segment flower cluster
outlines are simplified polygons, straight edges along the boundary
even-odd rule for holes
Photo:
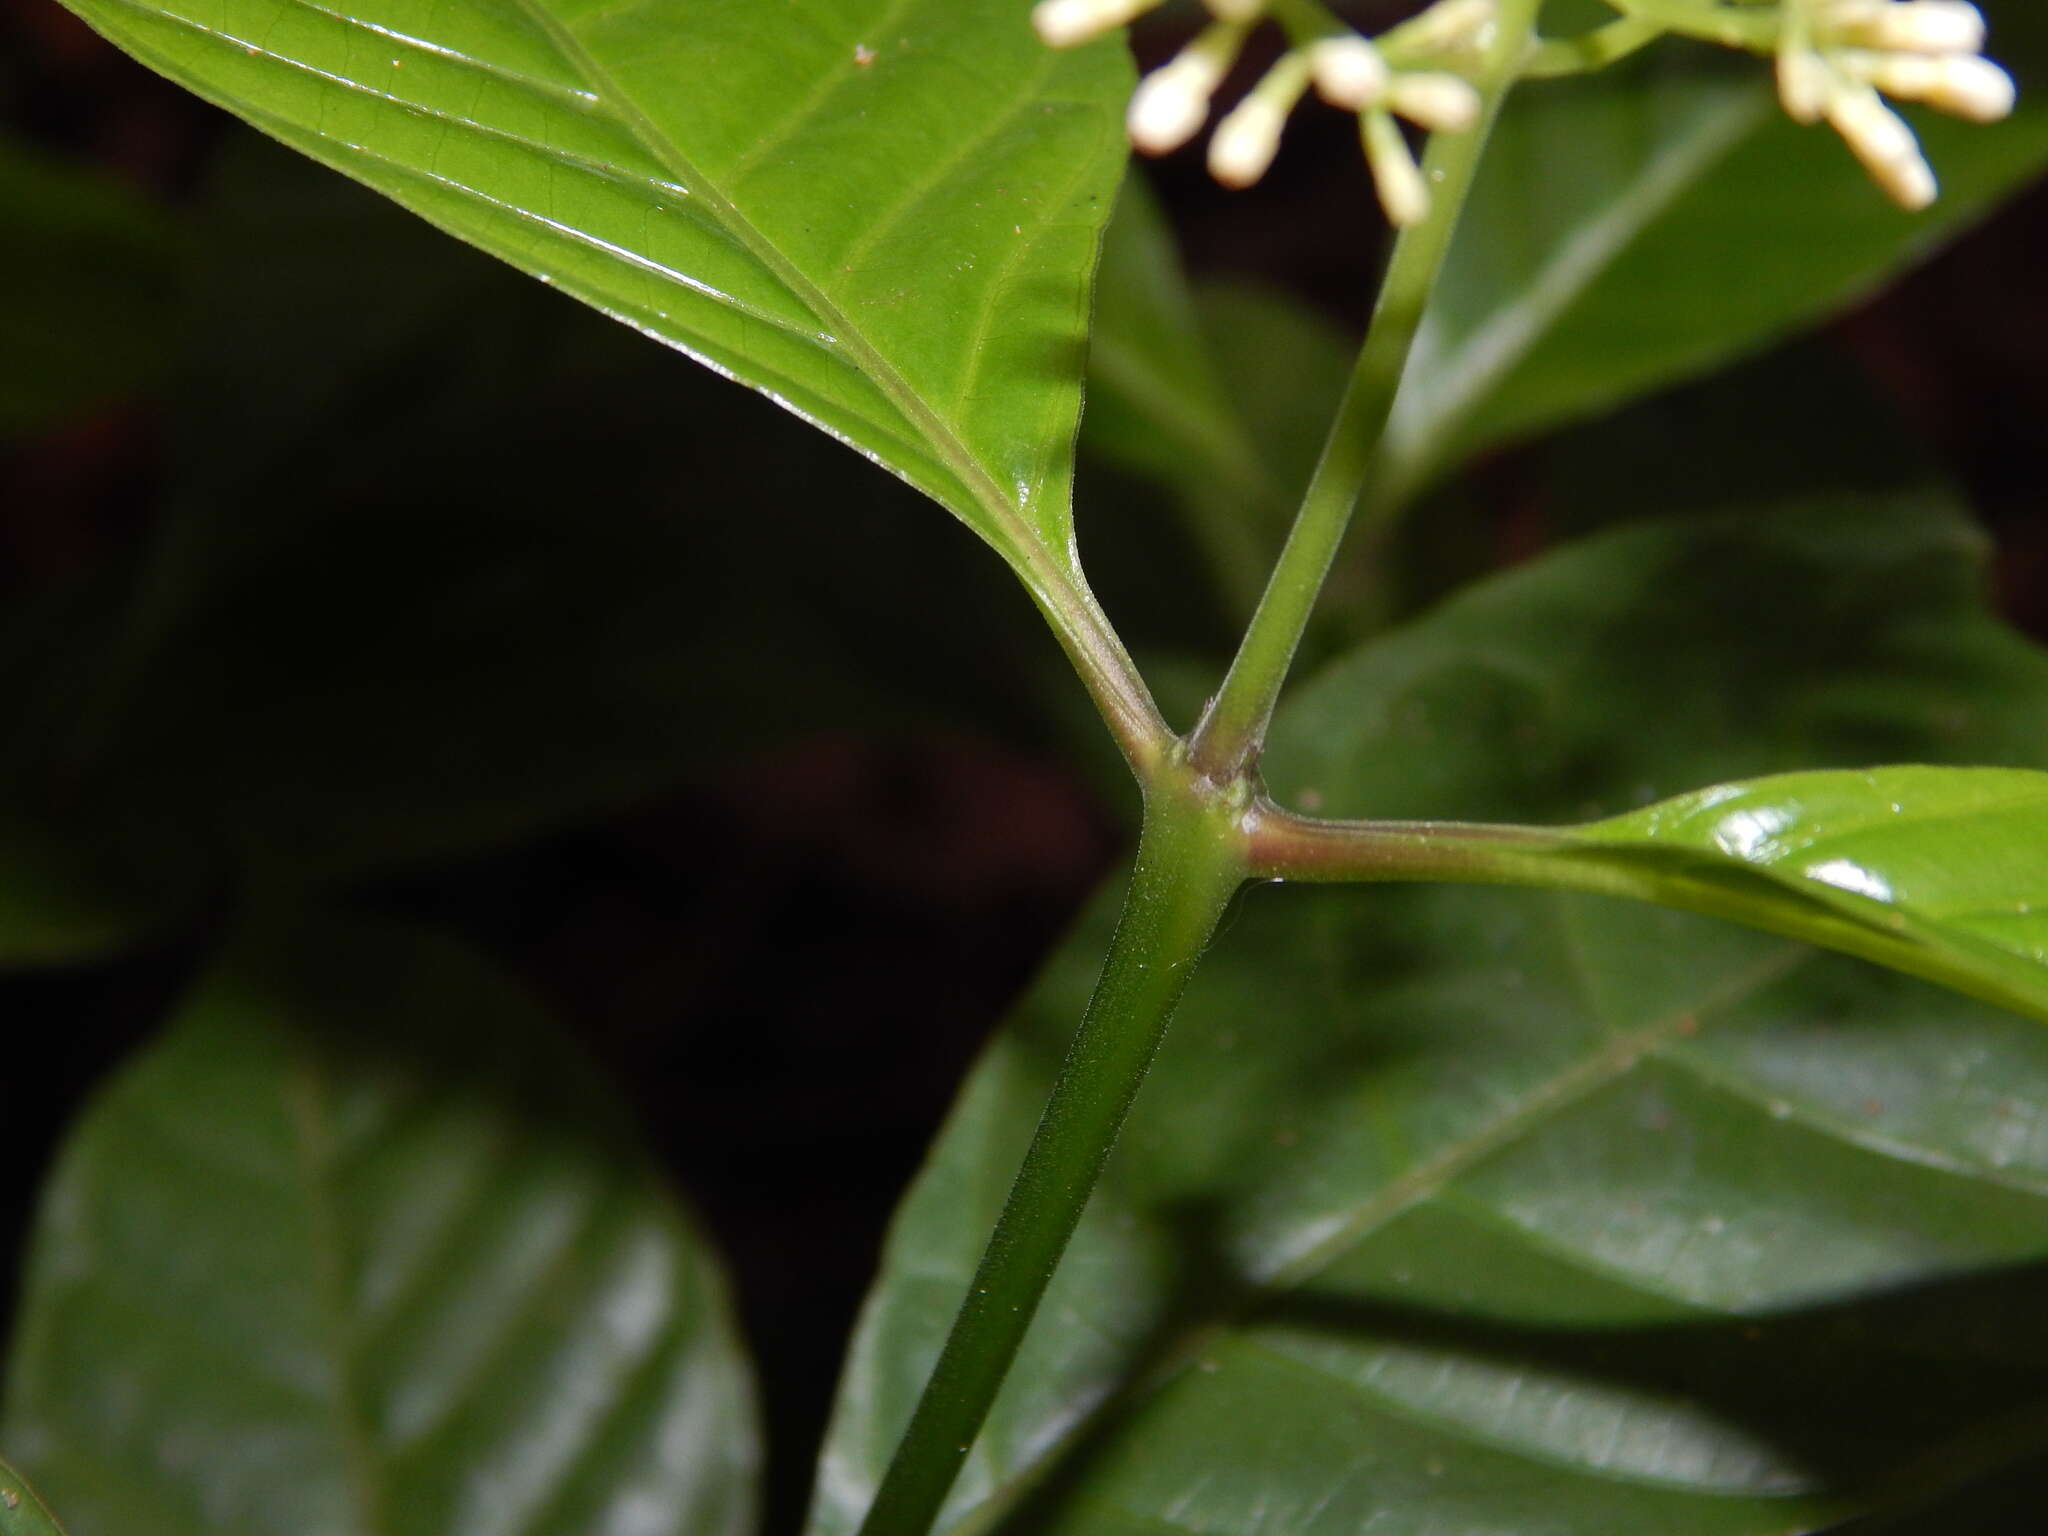
[[[1383,209],[1397,227],[1421,221],[1431,205],[1427,183],[1396,121],[1397,116],[1427,131],[1457,131],[1475,124],[1481,97],[1457,67],[1476,58],[1492,41],[1497,0],[1442,0],[1375,41],[1339,22],[1318,0],[1204,0],[1213,20],[1178,55],[1143,79],[1130,101],[1127,126],[1135,147],[1149,154],[1165,154],[1191,141],[1207,120],[1216,91],[1237,61],[1249,34],[1269,14],[1282,25],[1290,46],[1242,100],[1220,119],[1209,141],[1208,166],[1218,181],[1236,188],[1258,181],[1275,158],[1286,121],[1311,86],[1329,104],[1360,116],[1363,143]],[[1042,40],[1055,47],[1075,46],[1134,19],[1162,0],[1040,0],[1032,17]]]
[[[1963,0],[1782,0],[1781,32],[1777,52],[1777,78],[1784,109],[1800,123],[1826,121],[1838,131],[1882,188],[1904,208],[1921,209],[1936,197],[1937,183],[1909,126],[1879,96],[1915,101],[1982,123],[2004,118],[2014,108],[2015,88],[2009,75],[1981,55],[1986,30],[1980,12]]]

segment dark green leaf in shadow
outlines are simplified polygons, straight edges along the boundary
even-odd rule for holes
[[[2021,108],[2009,122],[1985,127],[1918,113],[1914,118],[1945,191],[1927,213],[1909,217],[1889,205],[1830,131],[1795,126],[1777,107],[1763,63],[1668,41],[1607,75],[1528,83],[1512,99],[1483,167],[1390,428],[1387,476],[1371,495],[1400,501],[1472,449],[1588,415],[1738,356],[1852,302],[2048,164],[2048,13],[2033,4],[1986,4],[1996,54],[2022,82]]]
[[[1082,427],[1082,451],[1171,490],[1230,615],[1240,623],[1251,612],[1320,449],[1350,366],[1349,349],[1333,328],[1288,298],[1239,284],[1190,288],[1163,212],[1143,177],[1126,180],[1105,238],[1089,357],[1087,410]]]
[[[12,1347],[0,1437],[65,1511],[76,1536],[296,1536],[660,1530],[736,1536],[751,1529],[756,1455],[748,1373],[714,1266],[591,1069],[507,982],[462,950],[385,927],[305,919],[244,941],[195,988],[163,1037],[92,1102],[65,1147],[41,1208]]]
[[[17,1471],[0,1461],[0,1536],[66,1536],[53,1514]]]
[[[1113,46],[1057,53],[1038,44],[1021,10],[929,0],[834,0],[805,8],[740,3],[595,5],[568,0],[448,8],[425,0],[374,0],[339,8],[295,0],[79,0],[73,8],[123,49],[294,147],[389,195],[436,224],[762,392],[904,476],[971,524],[1037,586],[1079,579],[1072,562],[1069,486],[1092,264],[1125,154],[1118,114],[1130,66]]]
[[[160,379],[170,359],[178,311],[179,253],[170,220],[139,198],[103,178],[52,160],[15,141],[0,139],[0,350],[0,438],[49,424],[74,411],[148,388]]]
[[[1780,1536],[1923,1506],[1943,1488],[2048,1448],[2041,1383],[2048,1356],[2048,1031],[1950,992],[1730,924],[1593,896],[1444,887],[1251,891],[1203,966],[943,1523],[946,1532],[1341,1531]],[[1711,778],[1890,760],[2048,767],[2048,659],[1983,612],[1978,540],[1942,508],[1910,500],[1676,520],[1616,533],[1500,577],[1329,669],[1283,712],[1267,771],[1281,799],[1341,814],[1559,821],[1620,813]],[[813,1510],[817,1536],[850,1530],[928,1367],[1090,987],[1113,914],[1100,905],[1053,964],[973,1079],[898,1220],[846,1376]]]
[[[82,702],[94,696],[96,648],[118,607],[107,592],[73,586],[15,604],[0,632],[0,688],[9,704],[0,717],[0,969],[26,968],[87,962],[139,940],[194,906],[222,874],[216,852],[192,821],[164,813],[151,771],[109,788],[94,781],[90,767],[71,754]]]

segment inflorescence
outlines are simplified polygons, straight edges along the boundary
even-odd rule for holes
[[[1779,94],[1786,111],[1802,124],[1825,120],[1838,131],[1881,187],[1904,208],[1919,209],[1934,201],[1938,184],[1909,126],[1879,96],[1919,102],[1980,123],[2001,119],[2013,110],[2016,90],[2009,74],[1981,55],[1986,27],[1976,7],[1961,0],[1782,0],[1776,57]]]
[[[1269,17],[1284,29],[1288,49],[1216,127],[1207,150],[1210,172],[1227,186],[1257,182],[1275,158],[1286,120],[1311,87],[1329,104],[1358,115],[1365,152],[1385,214],[1397,227],[1419,222],[1430,210],[1429,188],[1395,118],[1429,131],[1463,131],[1478,122],[1482,101],[1469,76],[1496,37],[1496,0],[1438,0],[1412,19],[1373,38],[1354,30],[1318,0],[1204,0],[1212,20],[1179,54],[1141,81],[1129,104],[1128,129],[1134,146],[1150,155],[1171,152],[1194,138],[1208,118],[1213,98],[1257,24]],[[1906,209],[1924,208],[1936,196],[1936,181],[1909,126],[1882,98],[1919,102],[1978,122],[1996,121],[2012,111],[2016,89],[2007,73],[1981,55],[1986,30],[1980,12],[1964,0],[1606,0],[1629,23],[1775,54],[1780,99],[1799,123],[1827,122],[1840,134],[1885,192]],[[1052,47],[1076,46],[1128,23],[1163,0],[1039,0],[1032,17],[1041,38]]]
[[[1496,0],[1441,0],[1415,18],[1374,40],[1347,26],[1316,0],[1205,0],[1213,20],[1177,56],[1141,81],[1129,104],[1128,127],[1134,146],[1149,154],[1165,154],[1190,141],[1206,122],[1215,91],[1236,62],[1251,31],[1269,14],[1285,29],[1289,47],[1244,98],[1219,121],[1209,143],[1208,165],[1216,180],[1233,187],[1249,186],[1263,175],[1276,154],[1286,120],[1311,86],[1328,103],[1359,116],[1367,158],[1387,217],[1396,225],[1414,224],[1428,214],[1428,185],[1395,121],[1396,115],[1430,132],[1471,128],[1480,115],[1480,95],[1465,74],[1493,39]],[[1161,0],[1039,0],[1033,20],[1042,39],[1055,47],[1073,46],[1128,22]]]

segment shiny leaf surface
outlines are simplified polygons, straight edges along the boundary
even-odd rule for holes
[[[1670,39],[1610,74],[1526,83],[1510,102],[1484,164],[1391,425],[1388,476],[1374,494],[1398,500],[1477,447],[1583,417],[1733,358],[1854,301],[2048,164],[2048,12],[2013,0],[1985,5],[1994,52],[2021,81],[2021,108],[2008,122],[1984,127],[1917,112],[1913,122],[1943,183],[1943,196],[1925,213],[1909,217],[1888,204],[1831,131],[1797,127],[1776,107],[1765,64]]]
[[[0,1536],[66,1536],[56,1518],[36,1493],[12,1467],[0,1461]]]
[[[1118,114],[1129,66],[1112,46],[1059,54],[1039,46],[1021,9],[926,0],[833,0],[801,7],[718,0],[682,5],[545,0],[450,8],[427,0],[368,0],[336,8],[302,0],[78,0],[79,13],[124,49],[295,147],[392,196],[428,219],[760,390],[878,459],[947,505],[1017,564],[1070,573],[1068,486],[1092,264],[1124,153]]]
[[[947,1531],[1299,1533],[1790,1536],[1862,1515],[1939,1508],[1948,1486],[2048,1448],[2038,1388],[2048,1353],[2048,1034],[2037,1024],[1858,962],[1696,916],[1584,895],[1437,887],[1251,891],[1198,976],[941,1528]],[[1860,502],[1678,520],[1607,536],[1497,578],[1327,670],[1282,714],[1267,771],[1279,798],[1336,813],[1560,822],[1623,814],[1710,778],[1754,778],[1819,762],[2048,763],[2048,658],[1982,612],[1975,536],[1935,506]],[[974,1077],[896,1224],[843,1387],[812,1521],[818,1536],[850,1531],[923,1377],[1086,997],[1112,918],[1101,904],[1052,966]]]
[[[1709,787],[1569,834],[1572,848],[1618,853],[1624,874],[1640,873],[1649,886],[1695,878],[1733,904],[1754,902],[1757,920],[1796,931],[1816,906],[1816,926],[1849,925],[1842,942],[1880,959],[1962,985],[1973,981],[1986,997],[2048,1020],[2048,773],[1996,769],[1948,769],[1908,766],[1848,773],[1806,772]],[[1730,868],[1766,875],[1776,897],[1719,882]]]
[[[591,1071],[505,982],[464,951],[389,928],[309,920],[247,939],[195,987],[162,1039],[100,1094],[71,1136],[43,1201],[9,1363],[0,1440],[65,1512],[75,1536],[377,1536],[382,1533],[689,1531],[714,1536],[751,1530],[755,1449],[748,1375],[714,1268]]]

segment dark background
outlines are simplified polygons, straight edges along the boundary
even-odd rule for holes
[[[1097,748],[1077,754],[1085,707],[997,564],[937,510],[787,416],[277,152],[112,50],[49,0],[0,0],[0,113],[7,129],[215,232],[186,242],[187,345],[201,378],[318,382],[331,354],[320,343],[400,310],[434,317],[308,413],[342,428],[350,447],[315,469],[318,548],[375,546],[412,575],[390,588],[395,606],[475,568],[469,541],[497,536],[451,503],[519,494],[579,517],[589,497],[629,560],[666,550],[735,623],[688,658],[741,680],[649,748],[600,814],[538,816],[538,835],[489,837],[358,880],[357,899],[465,933],[525,979],[612,1070],[727,1258],[767,1392],[772,1529],[793,1526],[843,1346],[890,1211],[980,1042],[1125,844],[1133,805]],[[2048,532],[2036,491],[2048,381],[2048,191],[2035,190],[1804,350],[1867,379],[1961,486],[1998,541],[1999,598],[2016,623],[2048,638]],[[195,439],[233,450],[237,409],[268,410],[269,397],[197,399],[185,374],[0,442],[0,598],[9,612],[70,589],[129,591],[192,480]],[[0,977],[12,1072],[0,1091],[0,1303],[41,1170],[80,1098],[160,1019],[234,904],[222,891],[191,921],[112,964]],[[1309,114],[1268,180],[1247,194],[1221,194],[1187,153],[1154,168],[1197,274],[1255,278],[1293,291],[1347,331],[1359,328],[1379,231],[1347,123]],[[1219,620],[1178,595],[1165,511],[1099,470],[1082,482],[1082,532],[1112,612],[1140,651],[1212,659],[1227,637]],[[1462,493],[1457,552],[1408,551],[1403,605],[1425,603],[1444,582],[1532,555],[1566,530],[1545,493],[1546,447],[1495,455]],[[257,544],[233,585],[236,634],[312,631],[328,603],[378,606],[387,571],[295,565],[287,536],[228,530]],[[609,593],[606,568],[558,573],[539,537],[500,558],[506,608],[565,606],[599,624],[661,604],[663,591]],[[361,251],[329,252],[337,314],[301,314],[319,280],[291,265],[213,271],[225,231],[294,221],[363,233]],[[238,660],[235,687],[319,700],[323,653],[287,643],[271,675]],[[557,686],[531,703],[535,733],[588,724]],[[844,485],[843,532],[811,548],[820,489]],[[417,462],[424,425],[454,448],[441,480]],[[581,466],[603,452],[633,465],[625,480],[591,487]],[[278,483],[310,472],[296,438],[274,452]],[[871,576],[882,597],[849,597],[847,574]],[[808,627],[770,656],[788,614]],[[1171,28],[1143,37],[1149,56],[1172,46]],[[166,684],[173,741],[184,694]]]

